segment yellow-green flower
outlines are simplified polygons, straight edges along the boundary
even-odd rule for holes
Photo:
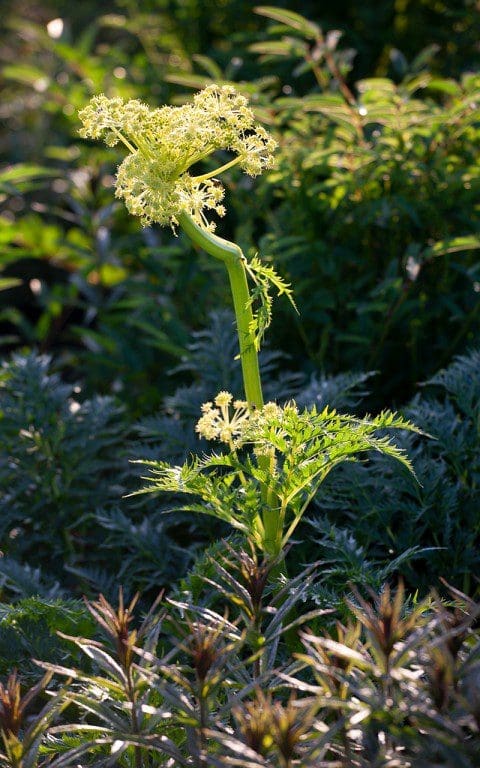
[[[238,164],[246,174],[255,176],[271,166],[276,142],[264,128],[255,123],[254,116],[245,97],[229,86],[211,85],[194,96],[193,102],[177,107],[166,106],[154,109],[137,100],[124,101],[119,98],[109,98],[104,95],[97,96],[78,114],[84,126],[79,133],[85,138],[102,139],[111,147],[122,141],[130,153],[123,161],[117,171],[116,196],[123,198],[129,211],[140,217],[144,226],[154,222],[176,226],[180,214],[189,214],[203,227],[213,231],[215,225],[206,218],[205,211],[211,210],[222,216],[225,211],[222,202],[224,190],[215,177],[228,168]],[[189,172],[190,168],[218,150],[224,150],[233,153],[233,158],[211,172],[195,176]]]
[[[209,402],[202,404],[202,416],[199,420],[195,428],[199,435],[209,440],[217,440],[233,445],[232,441],[240,435],[244,426],[249,418],[249,407],[246,401],[238,400],[232,401],[233,397],[229,392],[221,391],[215,398],[213,403]],[[233,402],[233,414],[230,407]]]

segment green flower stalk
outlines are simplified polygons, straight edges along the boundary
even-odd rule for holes
[[[223,204],[224,190],[217,177],[223,172],[237,165],[250,176],[255,176],[273,165],[273,153],[277,142],[257,123],[245,97],[231,87],[212,85],[194,96],[193,102],[177,107],[165,106],[153,110],[138,100],[125,101],[98,95],[78,114],[84,126],[80,133],[84,138],[103,139],[110,147],[122,143],[130,152],[117,169],[116,196],[123,199],[129,212],[140,217],[143,225],[156,223],[182,229],[193,242],[224,263],[228,271],[236,318],[246,399],[251,406],[261,407],[263,403],[258,361],[259,344],[270,319],[270,299],[268,289],[272,283],[279,293],[290,294],[289,286],[282,282],[272,269],[263,267],[257,258],[248,264],[239,246],[214,235],[215,224],[207,217],[211,211],[222,217],[226,212]],[[233,158],[210,171],[194,176],[191,168],[220,150],[233,154]],[[262,310],[255,314],[252,307],[254,298],[260,299]],[[255,287],[253,294],[249,290],[247,275],[253,280]]]

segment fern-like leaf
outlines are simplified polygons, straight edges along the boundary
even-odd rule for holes
[[[280,277],[274,268],[261,262],[258,256],[254,256],[249,262],[245,261],[246,270],[254,285],[250,293],[250,305],[254,309],[253,318],[249,330],[253,334],[257,351],[259,350],[265,333],[271,322],[273,299],[271,293],[272,288],[276,290],[278,296],[285,295],[296,311],[298,311],[293,297],[291,286]]]

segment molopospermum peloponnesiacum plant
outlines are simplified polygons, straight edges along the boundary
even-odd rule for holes
[[[220,392],[213,403],[205,403],[197,428],[200,435],[227,445],[227,450],[174,468],[162,462],[148,462],[152,476],[146,491],[166,491],[189,494],[201,498],[201,504],[192,503],[186,508],[218,517],[241,531],[254,546],[270,558],[279,558],[317,490],[331,469],[342,461],[355,459],[361,452],[373,449],[395,457],[411,468],[404,454],[376,431],[391,427],[413,429],[411,424],[388,413],[373,420],[344,417],[326,409],[319,414],[315,409],[301,413],[293,402],[283,408],[273,403],[264,404],[258,361],[259,344],[271,317],[270,286],[290,297],[290,287],[280,279],[271,266],[263,266],[256,256],[249,264],[239,246],[214,235],[214,225],[207,217],[208,210],[224,215],[223,190],[215,178],[236,165],[253,177],[272,166],[276,141],[257,123],[245,97],[230,86],[211,85],[193,97],[193,102],[181,106],[152,109],[136,100],[125,103],[119,98],[95,97],[80,114],[83,137],[103,138],[110,147],[122,142],[129,152],[117,171],[116,195],[125,200],[127,208],[145,224],[156,223],[181,228],[194,243],[225,264],[229,276],[236,319],[245,394],[245,400],[235,400],[230,393]],[[202,174],[193,175],[192,168],[220,150],[231,152],[233,158]],[[253,310],[258,299],[260,308]]]

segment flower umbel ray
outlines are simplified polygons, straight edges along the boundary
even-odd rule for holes
[[[122,142],[129,152],[117,171],[116,196],[123,199],[129,212],[140,217],[144,226],[156,222],[162,225],[177,226],[181,214],[188,214],[204,228],[213,231],[215,225],[207,219],[205,211],[213,211],[221,216],[226,212],[222,203],[224,191],[222,186],[214,177],[236,164],[248,175],[255,176],[271,166],[276,142],[263,127],[255,123],[254,116],[245,97],[229,86],[211,85],[195,95],[192,102],[178,107],[165,106],[153,109],[138,100],[124,101],[120,98],[109,98],[104,95],[95,96],[79,114],[83,127],[79,133],[85,138],[103,139],[110,147]],[[196,176],[188,172],[193,166],[221,149],[235,155],[229,160],[221,163],[215,170]]]

